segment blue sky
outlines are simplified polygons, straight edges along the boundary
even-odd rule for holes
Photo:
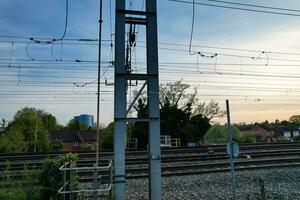
[[[218,100],[223,109],[226,98],[230,99],[232,107],[232,121],[237,122],[251,122],[267,120],[285,119],[294,114],[299,114],[300,110],[297,100],[300,90],[298,78],[285,78],[261,76],[245,76],[246,73],[281,74],[287,76],[300,74],[299,55],[276,54],[275,51],[286,52],[300,52],[300,45],[299,38],[300,34],[299,17],[265,14],[201,6],[196,6],[193,45],[216,46],[258,50],[258,52],[248,52],[197,47],[192,48],[196,51],[218,53],[217,59],[200,58],[197,65],[197,56],[190,56],[187,51],[188,46],[169,46],[160,43],[188,44],[191,30],[192,5],[177,3],[166,0],[158,0],[158,25],[160,74],[161,82],[180,80],[190,83],[192,87],[197,87],[199,102],[206,102],[212,99]],[[74,116],[83,113],[96,114],[95,89],[95,84],[91,84],[84,87],[76,87],[73,83],[82,83],[91,82],[96,79],[96,63],[55,62],[51,52],[51,45],[29,44],[28,49],[29,55],[37,61],[16,61],[22,59],[29,60],[25,50],[29,40],[25,38],[21,39],[0,37],[0,85],[0,118],[11,119],[16,111],[25,106],[32,106],[40,108],[52,113],[64,124]],[[65,0],[9,0],[0,0],[0,36],[16,36],[58,38],[62,35],[64,29],[65,13]],[[93,0],[69,0],[69,20],[65,38],[84,38],[97,39],[98,35],[99,1]],[[97,42],[84,42],[64,41],[64,45],[56,44],[52,47],[55,58],[66,60],[82,60],[97,61]],[[113,87],[102,85],[103,94],[101,98],[101,123],[106,124],[113,119]],[[144,28],[140,26],[138,36],[138,44],[135,52],[137,63],[134,63],[134,70],[141,70],[145,67],[143,63],[145,58],[144,39]],[[111,61],[109,42],[103,42],[102,69],[106,72],[102,79],[106,78],[109,83],[113,83],[113,69],[107,61]],[[281,0],[266,1],[258,0],[253,0],[246,3],[300,9],[300,2],[296,0],[285,1]],[[104,18],[103,27],[103,39],[110,39],[110,0],[103,0],[103,14]],[[143,0],[133,0],[133,9],[141,9]],[[114,1],[112,1],[112,30],[114,33]],[[218,74],[227,70],[238,73],[235,75]],[[261,50],[273,52],[267,54],[259,55]],[[166,50],[166,48],[175,48],[180,51]],[[259,57],[264,59],[251,59],[246,57]],[[191,63],[173,65],[165,63]],[[241,55],[239,56],[223,56],[227,54]],[[222,63],[231,63],[235,65],[222,65]],[[180,71],[188,69],[189,73],[184,73]],[[216,121],[222,122],[226,119],[216,119]],[[36,60],[48,60],[42,63]],[[15,42],[12,49],[11,40]],[[291,60],[295,61],[282,61],[282,59]],[[199,73],[205,71],[210,73]]]

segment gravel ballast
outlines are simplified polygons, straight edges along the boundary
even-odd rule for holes
[[[289,167],[285,168],[278,168],[250,171],[240,171],[236,172],[237,186],[237,199],[246,200],[257,200],[261,199],[262,189],[259,179],[263,180],[263,184],[265,188],[265,193],[266,199],[285,200],[300,200],[300,167]],[[167,200],[213,200],[231,199],[231,189],[230,172],[226,173],[214,173],[198,175],[165,177],[162,178],[162,199]],[[126,196],[128,200],[139,200],[148,199],[148,179],[131,179],[126,181]]]

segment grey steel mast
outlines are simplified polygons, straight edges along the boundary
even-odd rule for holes
[[[149,164],[149,199],[153,200],[157,200],[161,199],[161,166],[160,143],[160,127],[159,104],[159,87],[158,64],[157,24],[157,4],[156,0],[146,0],[146,11],[126,10],[126,0],[116,0],[115,34],[115,96],[114,113],[115,117],[114,138],[114,164],[115,200],[125,200],[125,151],[126,129],[126,123],[129,121],[142,121],[148,123],[148,136],[149,146],[148,150]],[[128,73],[125,64],[125,28],[126,24],[142,25],[146,27],[146,44],[147,72],[142,74],[140,73]],[[147,84],[148,117],[142,118],[130,118],[126,116],[138,98],[136,97],[127,109],[126,89],[127,81],[136,80],[144,83],[137,95],[141,94]]]

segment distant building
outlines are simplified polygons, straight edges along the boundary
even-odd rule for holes
[[[248,127],[244,129],[241,130],[241,135],[250,135],[255,137],[257,142],[271,142],[273,139],[274,135],[274,131],[270,131],[263,128],[257,125],[253,127],[252,128]]]
[[[94,117],[95,116],[86,114],[82,114],[78,116],[73,117],[75,118],[73,119],[76,120],[84,124],[88,127],[92,127],[94,124]]]
[[[298,136],[299,136],[299,128],[292,128],[282,127],[283,139],[288,141],[292,140]]]
[[[51,140],[54,141],[61,141],[63,144],[63,150],[68,151],[73,151],[83,149],[88,149],[95,150],[96,148],[96,131],[90,130],[84,130],[86,131],[81,131],[61,132],[56,132],[51,134]]]

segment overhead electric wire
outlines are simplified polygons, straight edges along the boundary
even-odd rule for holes
[[[254,56],[250,56],[244,55],[234,54],[215,52],[202,51],[202,53],[208,54],[212,56],[204,55],[204,57],[208,57],[212,58],[216,56],[216,55],[220,56],[233,57],[241,58],[245,58],[253,60],[255,59],[260,60],[272,61],[272,60],[276,61],[295,62],[300,62],[300,60],[298,59],[288,59],[268,57],[266,58],[262,57],[258,57],[258,55]],[[78,63],[85,62],[95,63],[98,61],[94,60],[82,60],[78,59],[70,60],[59,60],[39,59],[35,59],[30,56],[27,56],[31,59],[27,59],[15,58],[11,60],[15,61],[32,62],[36,61],[39,62],[47,61],[48,62],[55,62],[59,63],[60,62],[74,62]],[[161,47],[158,49],[162,50],[166,50],[182,52],[189,52],[189,50],[183,49],[178,49]],[[282,54],[290,54],[297,55],[299,54],[293,53],[276,52],[266,51],[255,51],[260,54],[263,53],[273,54],[271,53]],[[9,58],[0,58],[0,61],[8,61],[11,59]],[[137,46],[135,47],[140,47],[145,48],[145,46]],[[243,50],[246,51],[252,51],[250,50]],[[112,61],[107,61],[108,63]],[[30,44],[29,42],[28,45]]]
[[[207,1],[221,3],[235,5],[251,7],[262,8],[267,9],[278,10],[285,11],[296,12],[300,12],[300,10],[296,9],[285,8],[279,7],[267,6],[263,5],[249,4],[237,2],[226,1],[220,0],[205,0]]]
[[[195,47],[205,48],[216,49],[224,50],[237,51],[241,51],[258,53],[265,52],[272,54],[295,55],[296,56],[300,55],[300,53],[290,52],[275,51],[265,50],[259,50],[240,48],[224,47],[220,46],[200,45],[193,44],[190,46]],[[160,42],[158,43],[160,46],[159,49],[165,49],[160,45],[174,46],[183,46],[188,47],[191,45],[187,44],[178,43],[164,42]],[[64,42],[61,44],[66,45],[83,45],[81,46],[89,45],[98,46],[98,44],[94,43],[85,43],[87,42],[81,43],[74,43]],[[28,42],[29,41],[24,41],[10,40],[8,41],[0,40],[0,43],[12,43],[12,42],[16,44],[19,43],[27,44]],[[98,42],[98,40],[88,39],[71,39],[69,40],[76,41],[93,40],[94,42]],[[111,42],[111,39],[107,39],[105,40],[100,40],[103,42]],[[145,43],[145,41],[137,41],[137,43]],[[110,44],[101,44],[104,45],[112,45]],[[181,50],[179,49],[173,49],[176,50]],[[68,39],[64,39],[64,41],[66,40]],[[27,36],[26,39],[28,39]]]
[[[213,7],[223,8],[228,9],[244,11],[255,12],[259,13],[272,14],[278,15],[289,16],[300,17],[300,14],[289,13],[285,12],[279,12],[263,10],[254,9],[246,8],[236,7],[230,6],[226,6],[218,4],[213,4],[205,3],[195,2],[196,5],[206,6]],[[184,0],[168,0],[170,1],[180,3],[189,4],[193,4],[193,2]]]
[[[299,75],[289,74],[269,74],[271,73],[264,74],[260,72],[253,72],[249,71],[241,73],[239,71],[235,70],[223,70],[218,72],[220,73],[217,73],[213,70],[207,68],[205,69],[201,69],[200,73],[195,70],[186,70],[174,69],[170,70],[166,69],[160,69],[160,74],[178,74],[186,76],[192,75],[195,76],[196,74],[217,75],[221,76],[225,75],[240,76],[244,76],[263,77],[286,78],[293,79],[299,79],[300,77]],[[11,77],[18,76],[25,77],[54,78],[60,78],[64,79],[73,78],[80,78],[84,79],[85,78],[90,79],[93,77],[87,76],[75,76],[45,75],[41,75],[21,74],[22,75],[14,74],[0,74],[1,77]]]
[[[289,55],[293,55],[297,56],[300,55],[300,53],[286,52],[275,51],[263,50],[256,50],[252,49],[238,48],[227,47],[217,46],[201,45],[197,45],[193,44],[192,47],[208,48],[215,49],[225,50],[236,51],[254,52],[255,53],[267,52],[271,54],[280,54]],[[174,43],[166,42],[160,42],[158,43],[162,45],[173,46],[182,46],[189,47],[189,44]]]
[[[80,71],[88,71],[92,72],[96,70],[96,69],[85,67],[78,68],[80,67],[72,68],[68,67],[68,68],[59,67],[55,67],[39,66],[40,67],[32,66],[12,66],[9,68],[0,65],[0,69],[4,69],[5,70],[0,70],[2,72],[10,72],[11,68],[18,69],[20,68],[25,69],[46,70],[60,70],[75,71],[79,70]],[[212,68],[204,67],[198,68],[196,72],[195,67],[191,66],[186,66],[184,67],[180,66],[166,65],[162,65],[164,66],[160,67],[160,71],[177,72],[188,72],[186,73],[193,72],[201,73],[203,72],[207,72],[207,70],[212,70]],[[299,74],[291,73],[282,73],[278,74],[279,72],[275,73],[271,73],[270,70],[267,72],[263,71],[251,70],[245,70],[241,71],[239,68],[239,70],[231,69],[227,69],[221,68],[218,74],[222,75],[222,72],[237,72],[237,75],[244,76],[242,75],[247,75],[247,73],[267,73],[268,75],[277,76],[281,75],[288,76],[292,76],[297,75]],[[100,76],[103,77],[104,73]],[[221,66],[223,65],[219,65],[217,66]],[[165,67],[168,66],[170,67]]]
[[[215,86],[219,86],[224,88],[228,88],[232,87],[233,88],[248,89],[252,88],[261,89],[272,89],[288,91],[292,91],[299,90],[300,88],[294,87],[297,85],[290,83],[292,84],[287,84],[281,83],[283,84],[268,83],[250,82],[239,82],[217,81],[207,81],[193,80],[195,81],[189,80],[187,80],[183,82],[192,85],[194,85],[207,86],[207,84],[227,84],[225,85],[213,85]],[[10,86],[17,87],[29,85],[32,86],[43,86],[51,88],[55,84],[59,87],[71,87],[74,83],[75,82],[67,81],[55,81],[57,82],[49,81],[25,81],[27,80],[20,82],[24,85],[17,86],[19,85],[11,84],[12,83],[16,83],[16,80],[2,80],[3,82],[0,81],[0,86],[3,87]],[[162,80],[161,83],[171,82],[172,81],[176,81],[176,79],[168,79],[166,80]],[[250,85],[253,87],[245,86],[238,86],[241,85]],[[273,87],[265,87],[268,86],[276,86],[275,88]],[[105,82],[104,82],[100,84],[105,84]],[[282,86],[283,87],[278,87],[278,86]],[[81,83],[84,84],[84,82]],[[69,85],[64,85],[67,84]]]

